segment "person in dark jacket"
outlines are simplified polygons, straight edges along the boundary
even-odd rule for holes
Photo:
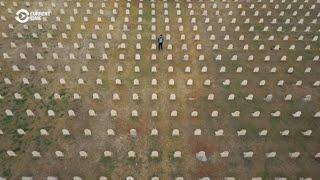
[[[161,33],[158,39],[158,48],[159,50],[163,50],[163,45],[164,39]]]

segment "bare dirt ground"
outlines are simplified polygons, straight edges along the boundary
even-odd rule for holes
[[[320,109],[320,95],[319,86],[314,86],[315,82],[320,80],[320,66],[315,57],[319,55],[319,40],[313,40],[319,33],[320,28],[318,16],[320,5],[316,0],[302,1],[259,1],[255,0],[221,1],[170,0],[166,1],[91,1],[87,0],[75,1],[30,1],[30,6],[23,1],[0,0],[1,25],[0,50],[0,129],[3,133],[0,137],[0,178],[19,179],[23,176],[44,179],[49,176],[67,179],[77,176],[83,179],[98,179],[102,176],[116,180],[131,176],[139,180],[150,179],[155,176],[161,179],[174,179],[179,176],[187,180],[208,177],[212,179],[222,179],[227,176],[239,179],[287,177],[288,179],[319,178],[320,160],[314,157],[320,150],[320,121],[315,115]],[[24,24],[19,23],[14,19],[16,11],[22,8],[32,11],[52,11],[46,21],[30,21]],[[150,49],[156,42],[151,36],[170,35],[170,39],[165,39],[164,50]],[[200,151],[206,151],[208,162],[197,161],[195,154]],[[243,152],[254,151],[253,158],[243,158]],[[246,136],[237,136],[237,130],[247,129]],[[130,150],[136,151],[136,159],[127,158]],[[136,129],[138,137],[130,137],[129,129]],[[172,129],[179,129],[180,137],[172,137]],[[265,153],[278,152],[275,158],[266,158]],[[182,151],[182,158],[173,158],[174,151]],[[149,136],[153,127],[158,130],[159,136]],[[290,158],[288,153],[300,152],[299,158]],[[215,136],[214,131],[224,129],[224,136]],[[289,137],[279,135],[282,130],[290,130]],[[281,111],[280,117],[271,117],[270,112]],[[158,158],[150,158],[153,150],[160,152]],[[32,157],[31,151],[39,151],[42,157]],[[63,158],[55,157],[56,150],[65,153]],[[227,158],[219,157],[222,151],[230,151]],[[297,119],[291,115],[299,110],[303,114]],[[267,136],[261,137],[258,133],[264,129],[268,130]],[[84,129],[91,129],[92,136],[84,136]],[[301,131],[312,130],[311,136],[303,136]],[[202,135],[194,136],[194,129],[202,129]],[[40,135],[40,129],[47,129],[49,136]],[[8,157],[7,150],[15,151],[16,157]],[[88,157],[79,157],[79,151],[87,151]],[[284,97],[289,94],[293,95],[292,101],[284,101]],[[269,94],[274,96],[269,103],[263,99]],[[120,100],[116,101],[111,98],[114,93],[119,94]],[[34,93],[39,93],[43,99],[37,101],[34,97]],[[256,118],[250,114],[260,110],[261,116]],[[104,157],[104,151],[112,151],[112,157]],[[73,110],[77,116],[69,117],[67,110]],[[240,111],[240,117],[232,117],[231,112]],[[71,135],[63,136],[62,129],[68,129]],[[117,110],[117,117],[111,117],[110,110]],[[138,110],[138,117],[131,117],[132,110]],[[169,115],[174,109],[178,112],[177,118]],[[108,128],[115,131],[114,137],[107,134]],[[244,99],[250,94],[254,95],[252,102]],[[219,117],[210,117],[214,110],[219,112]],[[222,84],[227,78],[231,81],[229,87]],[[139,100],[132,100],[133,93],[139,94]],[[176,101],[169,100],[170,94],[176,94]],[[16,129],[23,129],[26,135],[19,135]],[[158,100],[150,100],[153,93],[157,94]],[[60,78],[65,78],[66,85],[59,84]],[[174,79],[175,86],[168,85],[169,79]],[[186,85],[188,79],[192,79],[194,84],[190,86]],[[210,93],[214,94],[213,102],[207,99]],[[230,94],[235,94],[235,100],[227,100]],[[307,95],[311,95],[311,101],[302,101]],[[27,116],[26,110],[31,110],[35,116]],[[48,110],[54,110],[55,116],[48,116]],[[94,110],[97,116],[89,116],[89,110]],[[191,117],[192,111],[198,111],[198,117]],[[22,94],[22,99],[15,99],[15,93]],[[74,93],[79,93],[81,100],[74,99]],[[285,81],[283,86],[276,85],[280,79]],[[168,73],[168,66],[174,67],[174,72]],[[49,84],[41,84],[41,78],[45,78]],[[116,85],[115,79],[121,79],[122,85]],[[139,79],[140,85],[133,85],[134,79]],[[258,86],[261,80],[266,80],[265,86]],[[93,99],[93,93],[99,94],[99,100]],[[5,110],[11,110],[14,116],[8,116]],[[287,71],[291,66],[295,70],[290,75]],[[96,79],[102,79],[103,85],[96,84]],[[249,81],[245,87],[240,85],[243,80]],[[62,99],[54,99],[55,92],[60,95]],[[204,85],[205,80],[211,80],[209,87]],[[153,110],[157,111],[157,117],[150,116]],[[119,49],[121,43],[127,44],[125,49]],[[140,72],[133,71],[135,66],[140,66]],[[141,60],[135,60],[135,54],[140,54]],[[48,64],[54,68],[53,72],[47,70]],[[23,78],[28,78],[29,84],[23,84]],[[151,85],[152,79],[157,79],[157,85]],[[208,68],[208,72],[200,72],[204,66]],[[157,67],[157,72],[150,72],[153,66]],[[184,72],[187,66],[191,67],[191,72]],[[77,84],[80,78],[84,79],[84,84]],[[141,43],[141,49],[136,49],[136,43]],[[183,43],[187,45],[188,50],[182,50]],[[197,50],[197,44],[202,44],[202,50]],[[189,55],[189,60],[183,61],[184,55]],[[106,71],[99,71],[99,66],[104,66]],[[11,84],[5,84],[5,78],[10,79]],[[303,81],[301,86],[295,85],[298,80]],[[126,55],[124,60],[119,59],[120,54]],[[35,66],[36,71],[29,70],[31,65]],[[122,66],[124,71],[118,72],[118,66]],[[71,71],[65,71],[65,66],[70,66]],[[222,67],[226,67],[226,72],[219,72]],[[42,55],[43,59],[37,59],[37,53]],[[291,45],[295,45],[295,50],[289,50]],[[242,67],[242,72],[236,72],[238,67]],[[109,59],[102,59],[104,52]],[[112,39],[107,38],[108,33],[112,34]],[[92,34],[97,34],[97,39],[92,38]],[[280,44],[279,51],[273,48]],[[70,59],[70,54],[74,54],[75,59]],[[199,60],[200,55],[204,55],[204,60]],[[286,56],[286,61],[281,61],[282,56]],[[256,66],[261,71],[254,73]],[[77,38],[77,34],[81,34],[83,39]],[[78,44],[80,48],[74,48],[74,43]],[[54,58],[53,53],[58,54],[58,59]],[[124,31],[124,24],[130,29]],[[206,29],[212,25],[212,32]],[[128,39],[121,39],[124,33]],[[183,33],[186,40],[180,40]],[[198,34],[201,40],[194,40]],[[242,34],[245,40],[238,40]],[[227,49],[231,43],[234,49]],[[242,49],[248,43],[248,50]],[[310,51],[304,48],[310,44]],[[87,53],[91,55],[91,59],[86,58]],[[172,54],[172,61],[166,58]],[[14,71],[15,64],[20,71]],[[82,71],[84,65],[89,71]],[[276,72],[269,72],[276,66]],[[311,72],[304,71],[311,66]],[[110,48],[105,48],[105,43],[109,44]],[[206,17],[211,20],[205,24]],[[44,41],[48,47],[43,49]],[[182,15],[176,15],[179,9]],[[263,43],[264,49],[258,49]],[[166,48],[172,44],[172,50]],[[21,58],[21,53],[25,55],[25,59]],[[249,56],[253,56],[253,60],[249,61]],[[291,23],[284,23],[289,18]],[[283,31],[276,31],[281,26]],[[249,32],[250,27],[254,27],[253,31]],[[138,33],[143,38],[137,39]],[[212,49],[217,44],[219,49]],[[156,60],[151,60],[154,53]],[[140,24],[143,30],[137,29]],[[231,60],[235,54],[237,59]],[[68,38],[63,38],[63,32]],[[268,40],[272,35],[274,40]],[[207,11],[207,16],[202,14]]]

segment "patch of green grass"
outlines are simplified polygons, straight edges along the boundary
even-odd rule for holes
[[[152,15],[151,16],[151,12],[148,8],[143,15],[143,19],[147,21],[147,22],[151,21]]]
[[[270,158],[270,160],[269,158],[267,162],[266,160],[266,164],[267,164],[272,167],[272,166],[276,166],[280,165],[280,160],[276,158]]]
[[[0,95],[4,96],[8,94],[9,91],[10,93],[9,87],[2,84],[0,87]]]
[[[14,142],[17,147],[19,147],[19,150],[22,143],[21,137],[23,136],[19,135],[15,129],[14,129],[12,130],[11,130],[9,134],[10,134],[10,139]]]
[[[23,88],[22,88],[24,92],[28,93],[26,94],[29,95],[33,95],[34,94],[33,87],[31,86],[23,86]]]
[[[287,147],[288,152],[295,152],[297,149],[295,145],[289,145],[291,146]]]
[[[12,117],[10,116],[5,116],[2,120],[0,124],[1,128],[2,127],[12,122]]]
[[[33,120],[27,120],[26,115],[26,114],[22,112],[26,109],[25,107],[26,105],[25,100],[15,100],[14,103],[13,111],[17,113],[14,114],[16,114],[14,118],[12,117],[4,117],[3,121],[1,123],[2,126],[6,125],[7,126],[6,128],[8,131],[12,141],[16,143],[20,143],[21,144],[20,140],[21,136],[17,134],[16,129],[20,128],[24,130],[25,131],[30,130],[29,125],[33,123]],[[9,126],[12,125],[14,126]]]
[[[17,152],[21,150],[20,144],[22,143],[20,143],[18,146],[13,149],[14,152]]]
[[[43,102],[40,106],[41,109],[45,109],[46,111],[50,110],[54,110],[53,111],[58,114],[55,114],[59,117],[62,117],[65,113],[65,108],[66,110],[69,104],[70,95],[66,93],[65,89],[61,89],[58,93],[59,94],[61,99],[59,100],[55,100],[54,97],[54,93],[49,96],[47,102]]]
[[[130,116],[130,120],[133,121],[139,121],[139,117],[134,117]]]
[[[116,168],[116,167],[115,163],[111,163],[107,165],[109,166],[108,167],[105,173],[107,177],[110,177],[113,173],[113,172]]]
[[[48,148],[56,144],[57,142],[55,140],[44,138],[46,137],[42,137],[39,135],[37,136],[33,139],[33,142],[35,142],[36,146],[40,151],[44,151],[48,150]]]
[[[106,157],[102,155],[99,161],[101,164],[106,165],[111,162],[110,158]]]
[[[15,100],[13,101],[14,103],[14,108],[17,109],[18,109],[25,104],[26,100],[27,99],[23,99],[19,100]]]
[[[50,110],[56,111],[56,101],[54,99],[54,94],[53,94],[48,97],[48,101],[47,103],[43,103],[41,106],[42,108],[46,108],[47,111]]]
[[[268,171],[266,170],[262,170],[264,171],[260,172],[260,177],[261,175],[262,179],[267,179],[270,175]]]
[[[11,170],[10,169],[6,169],[2,172],[2,176],[7,177],[11,177],[12,173],[11,175]]]
[[[273,129],[277,127],[279,123],[279,120],[275,118],[271,118],[270,121],[271,128]]]
[[[5,156],[5,152],[7,152],[3,149],[1,149],[0,152],[0,162],[4,160]]]
[[[170,150],[168,154],[168,157],[169,161],[173,161],[176,159],[172,156],[174,155],[174,151],[172,150]]]
[[[110,87],[110,82],[108,78],[101,78],[102,80],[102,85],[98,86],[102,88],[102,90],[108,90]]]
[[[296,143],[296,148],[297,146],[300,150],[300,148],[304,150],[302,151],[307,151],[307,146],[305,146],[305,141],[304,137],[298,136],[297,135],[297,139],[296,137],[294,142]]]
[[[249,132],[250,133],[254,135],[257,135],[259,131],[259,129],[253,124],[249,124],[245,127],[247,127],[247,129]]]
[[[134,84],[134,79],[136,79],[136,77],[129,76],[131,77],[124,77],[124,83],[128,85],[129,88],[132,88]]]
[[[135,165],[136,161],[137,163],[137,158],[127,158],[126,163],[128,165]]]
[[[31,33],[29,34],[27,34],[23,36],[23,39],[26,40],[35,40],[38,38],[33,37]]]
[[[28,130],[29,123],[30,121],[26,119],[26,118],[22,116],[23,117],[18,118],[16,121],[16,128],[20,128],[26,131],[27,130]]]

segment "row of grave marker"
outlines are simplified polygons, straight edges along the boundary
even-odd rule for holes
[[[289,158],[294,159],[299,158],[301,154],[300,152],[289,152],[288,154]],[[244,158],[252,158],[255,152],[251,151],[247,151],[242,153]],[[275,151],[271,152],[265,153],[265,157],[268,158],[274,158],[278,155]],[[229,157],[229,151],[224,151],[218,154],[221,158],[225,158]],[[150,157],[153,158],[159,158],[159,152],[154,150],[150,153]],[[79,156],[82,158],[87,158],[89,154],[85,151],[79,151]],[[182,155],[181,151],[175,151],[172,156],[175,158],[180,158],[183,156]],[[136,151],[128,151],[128,158],[136,158],[137,156],[135,152]],[[32,151],[32,153],[31,153],[33,157],[38,158],[42,157],[39,151]],[[61,158],[65,157],[64,153],[61,151],[55,151],[55,153],[56,157]],[[19,156],[13,151],[8,149],[7,154],[10,157],[15,157]],[[112,152],[108,151],[104,151],[104,156],[106,157],[110,157],[113,155]],[[316,153],[314,156],[315,160],[320,158],[320,153]],[[197,154],[199,153],[204,157],[206,157],[205,152],[201,151],[196,154],[197,159]],[[204,159],[206,160],[199,160],[206,162],[207,158]]]
[[[313,131],[309,129],[307,130],[303,130],[299,132],[305,137],[309,137],[311,136]],[[214,136],[220,137],[225,135],[224,131],[223,129],[219,129],[214,131]],[[236,134],[238,137],[247,135],[247,130],[245,129],[239,129]],[[268,135],[268,131],[267,129],[263,129],[259,131],[258,135],[262,137],[264,137]],[[172,132],[172,137],[177,137],[181,135],[179,129],[173,129]],[[130,129],[129,134],[132,137],[137,137],[138,135],[136,129]],[[61,131],[63,136],[70,136],[71,134],[69,130],[67,129],[62,129]],[[44,129],[40,129],[40,135],[43,136],[49,136],[48,130]],[[201,136],[202,134],[202,130],[200,129],[195,129],[193,133],[193,135],[197,136]],[[286,129],[287,130],[280,131],[280,135],[283,136],[289,136],[290,132],[290,130]],[[112,129],[107,129],[107,132],[106,130],[108,136],[115,136],[116,134],[114,130]],[[158,130],[154,128],[155,129],[151,129],[150,136],[158,136]],[[92,131],[89,129],[84,129],[84,132],[83,130],[85,136],[92,136]],[[19,136],[20,135],[26,135],[26,132],[22,129],[20,128],[16,130]],[[5,134],[0,128],[0,135],[5,135]]]

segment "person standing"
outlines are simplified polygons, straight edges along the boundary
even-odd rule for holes
[[[164,40],[162,35],[161,33],[158,39],[158,48],[159,50],[163,50],[163,44]]]

